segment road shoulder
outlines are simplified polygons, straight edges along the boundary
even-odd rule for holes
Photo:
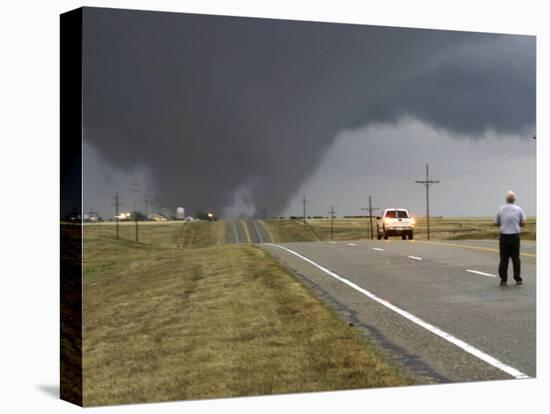
[[[274,246],[264,245],[263,248],[305,286],[311,292],[336,312],[340,318],[348,324],[352,324],[368,342],[374,344],[382,355],[406,375],[410,375],[420,384],[426,384],[505,379],[510,379],[508,375],[476,358],[444,340],[416,325],[338,281],[329,277],[325,273],[304,261]]]

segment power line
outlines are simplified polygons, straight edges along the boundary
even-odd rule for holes
[[[331,206],[331,210],[329,212],[331,221],[330,222],[330,226],[331,242],[333,239],[333,219],[336,217],[334,216],[336,212],[334,209],[334,206]]]
[[[117,193],[116,191],[114,198],[115,202],[110,204],[114,206],[115,206],[115,216],[116,234],[116,238],[119,239],[119,206],[122,205],[119,201],[118,191]]]
[[[430,180],[429,173],[429,164],[426,164],[426,179],[424,180],[415,180],[416,183],[419,183],[424,185],[426,189],[426,206],[427,228],[427,239],[430,240],[430,220],[429,197],[429,191],[430,185],[435,184],[441,182],[438,180]]]
[[[369,235],[371,240],[373,240],[373,224],[372,219],[373,215],[373,211],[377,210],[381,210],[380,209],[379,207],[372,207],[372,198],[373,197],[369,196],[369,207],[367,208],[363,208],[360,210],[365,210],[369,212]]]

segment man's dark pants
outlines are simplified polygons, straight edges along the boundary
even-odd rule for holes
[[[521,281],[521,271],[520,250],[520,234],[501,234],[499,246],[500,248],[500,255],[499,274],[502,281],[506,282],[507,278],[508,264],[510,259],[512,259],[514,279],[517,281]]]

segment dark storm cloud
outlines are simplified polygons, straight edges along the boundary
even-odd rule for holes
[[[189,209],[210,208],[218,210],[230,203],[236,190],[247,182],[251,187],[251,200],[259,208],[266,203],[289,198],[312,171],[339,131],[381,121],[393,122],[405,112],[433,125],[465,134],[478,133],[488,128],[505,132],[516,132],[535,124],[535,42],[533,37],[468,33],[178,14],[84,9],[84,117],[85,139],[116,167],[130,170],[136,165],[146,165],[153,175],[164,204],[177,205],[183,200]]]

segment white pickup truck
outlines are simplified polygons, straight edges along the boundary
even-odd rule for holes
[[[393,208],[389,209],[385,209],[383,214],[381,217],[377,217],[377,239],[380,240],[381,238],[388,239],[389,236],[401,236],[403,240],[409,239],[413,239],[414,228],[416,224],[415,219],[409,215],[408,210],[404,209]]]

